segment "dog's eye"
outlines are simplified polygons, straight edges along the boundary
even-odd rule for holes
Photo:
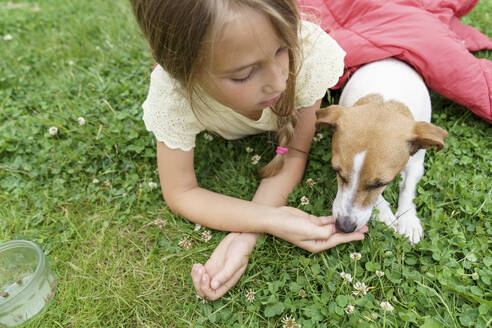
[[[383,187],[387,185],[388,183],[380,181],[376,181],[375,183],[367,185],[366,188],[366,189],[371,190],[377,189]]]
[[[341,181],[346,184],[347,182],[348,184],[348,180],[338,172],[337,173],[337,174]]]
[[[340,173],[341,171],[341,169],[337,167],[333,166],[332,168],[336,173],[336,174],[344,184],[348,183],[348,179],[347,179]]]

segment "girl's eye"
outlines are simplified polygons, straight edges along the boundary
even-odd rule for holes
[[[256,72],[256,68],[255,68],[250,71],[250,72],[246,77],[242,78],[231,78],[234,82],[241,83],[243,83],[247,81],[253,77]]]
[[[233,81],[239,83],[243,83],[249,80],[251,76],[251,74],[246,77],[244,78],[232,78]]]

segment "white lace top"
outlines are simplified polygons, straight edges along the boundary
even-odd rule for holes
[[[252,120],[219,103],[206,95],[202,95],[207,105],[200,101],[195,102],[196,113],[207,113],[196,118],[184,93],[177,81],[172,78],[158,64],[151,75],[150,87],[147,98],[143,104],[143,119],[147,130],[152,131],[158,141],[164,142],[169,148],[190,151],[195,145],[195,139],[197,134],[204,130],[214,131],[226,139],[235,139],[267,131],[274,131],[277,127],[276,117],[269,107],[264,109],[259,120]],[[300,31],[301,58],[303,61],[297,78],[296,85],[295,105],[296,109],[311,106],[325,95],[328,89],[336,84],[343,72],[345,51],[331,37],[316,24],[303,21]]]

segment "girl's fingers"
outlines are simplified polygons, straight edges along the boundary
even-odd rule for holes
[[[336,246],[340,244],[359,240],[363,240],[365,236],[363,233],[367,231],[367,227],[365,228],[361,228],[359,231],[351,233],[343,233],[337,232],[332,234],[329,238],[315,239],[305,241],[303,248],[311,252],[316,253]]]
[[[231,288],[235,285],[243,274],[245,270],[247,265],[244,265],[244,266],[234,273],[230,279],[222,284],[220,287],[215,290],[211,289],[211,294],[207,294],[207,299],[214,300],[215,300],[221,297]]]
[[[202,290],[201,289],[201,282],[202,276],[205,271],[203,265],[199,264],[194,264],[194,265],[191,271],[191,274],[194,287],[197,293],[200,297],[204,298],[204,294]]]
[[[208,300],[214,300],[219,298],[223,294],[219,294],[216,290],[213,290],[210,286],[211,281],[209,280],[211,279],[207,273],[204,273],[201,279],[200,284],[200,289],[204,296],[202,297]],[[224,293],[226,292],[228,288],[225,290],[220,290]],[[226,286],[221,286],[224,287]]]
[[[201,277],[200,278],[199,268],[200,264],[194,264],[190,273],[194,284],[196,287],[199,280]]]
[[[322,225],[323,223],[323,225],[330,224],[335,224],[335,218],[334,220],[333,216],[320,216],[319,219]]]
[[[337,233],[333,234],[329,241],[329,242],[331,246],[329,247],[333,247],[343,243],[347,243],[353,241],[362,240],[366,237],[365,236],[362,232],[354,232],[349,234],[343,233]]]
[[[326,240],[330,238],[336,231],[336,228],[334,224],[326,224],[328,225],[318,226],[314,227],[310,233],[309,234],[305,239],[310,240]]]
[[[204,294],[205,298],[204,296],[205,299],[209,299],[209,295],[213,294],[212,293],[212,291],[210,287],[210,278],[208,274],[209,273],[204,273],[201,278],[200,281],[200,291]]]
[[[230,280],[238,270],[240,270],[242,266],[242,263],[238,262],[237,265],[227,265],[220,271],[215,275],[211,282],[211,288],[215,290],[222,286],[222,285]]]

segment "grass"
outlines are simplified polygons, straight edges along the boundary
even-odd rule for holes
[[[449,130],[446,149],[441,152],[428,152],[425,175],[418,187],[419,194],[415,201],[424,226],[425,237],[415,248],[374,220],[365,241],[344,245],[313,255],[271,236],[261,237],[241,282],[219,301],[203,303],[196,297],[189,274],[193,262],[205,262],[225,233],[213,231],[211,241],[205,242],[192,223],[170,212],[158,191],[150,182],[157,182],[154,138],[144,128],[140,106],[146,95],[152,60],[125,1],[110,0],[74,1],[50,0],[26,1],[17,6],[3,2],[0,9],[0,241],[25,239],[37,242],[48,255],[58,278],[57,296],[46,312],[25,326],[35,327],[279,327],[288,315],[305,327],[488,327],[492,318],[492,255],[490,250],[492,203],[492,131],[488,125],[462,107],[434,94],[433,122]],[[211,142],[200,135],[196,155],[196,170],[200,184],[207,188],[245,199],[251,198],[258,183],[256,169],[250,161],[252,154],[261,154],[264,165],[272,154],[271,136],[263,135],[230,142],[215,137]],[[324,139],[314,145],[305,178],[316,180],[315,186],[300,185],[290,197],[289,204],[300,207],[301,196],[307,196],[311,202],[302,209],[317,215],[329,213],[336,190],[334,173],[326,165],[330,157],[329,136],[323,131]],[[492,37],[492,4],[482,0],[464,21]],[[352,295],[352,284],[342,282],[339,272],[351,273],[355,281],[364,282],[371,289],[363,298]],[[397,186],[394,182],[384,194],[394,205],[397,198]],[[385,313],[380,307],[381,301],[390,301],[395,311]],[[178,245],[184,237],[192,242],[188,251]],[[244,295],[251,290],[257,292],[251,304]],[[358,251],[362,258],[355,262],[348,255]],[[350,316],[344,312],[349,304],[356,308]],[[491,59],[492,53],[483,51],[476,55]],[[58,127],[57,135],[49,135],[49,127]],[[86,125],[79,125],[77,117],[85,117]],[[381,278],[375,275],[376,269],[386,272]],[[246,153],[246,147],[254,148],[254,153]],[[12,40],[2,40],[9,33]]]

